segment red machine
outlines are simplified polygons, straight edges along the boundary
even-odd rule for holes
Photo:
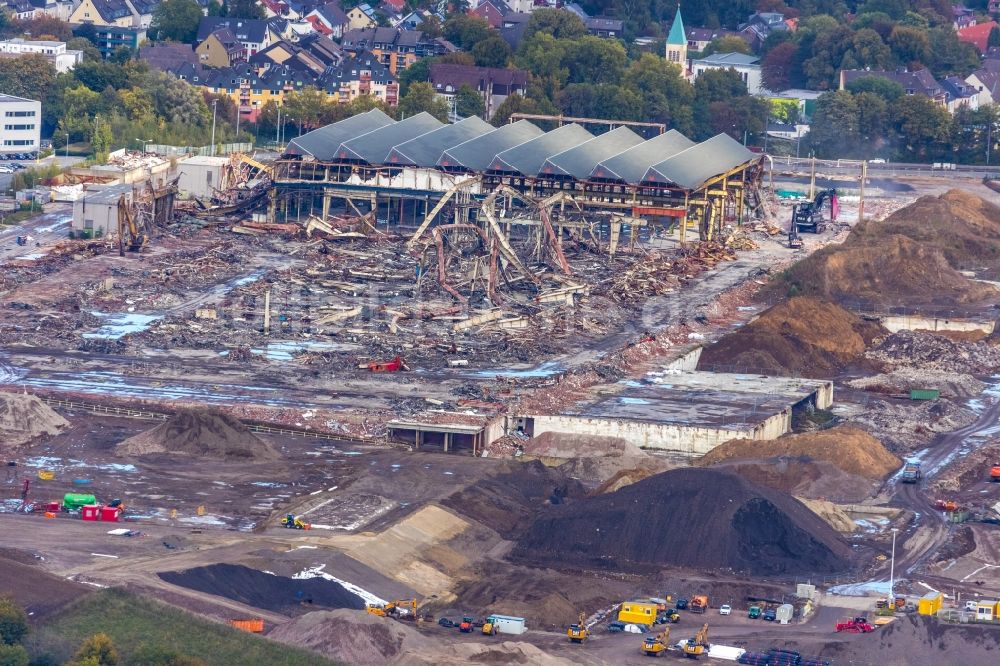
[[[957,511],[959,507],[955,501],[951,500],[943,500],[939,499],[935,501],[934,507],[938,509],[943,511],[952,512]]]
[[[404,360],[401,356],[397,355],[394,359],[384,362],[372,362],[359,366],[373,372],[396,372],[409,369]]]
[[[853,618],[843,618],[836,623],[836,632],[861,633],[869,633],[875,631],[876,627],[868,622],[865,617],[857,617]]]

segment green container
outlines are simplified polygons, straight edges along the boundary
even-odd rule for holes
[[[96,497],[92,494],[66,493],[63,499],[63,505],[66,510],[74,509],[78,509],[86,505],[97,505]]]
[[[937,400],[940,396],[940,391],[936,389],[911,389],[910,394],[910,400]]]

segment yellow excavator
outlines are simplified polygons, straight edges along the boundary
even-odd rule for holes
[[[392,616],[394,617],[415,620],[417,607],[418,603],[416,599],[408,600],[393,600],[383,605],[379,604],[370,604],[366,605],[367,612],[374,615],[382,617]],[[400,611],[407,608],[410,609],[405,613]]]
[[[709,625],[706,622],[693,638],[688,639],[683,645],[683,651],[686,656],[690,658],[696,658],[702,655],[709,649],[708,636]]]
[[[664,652],[668,649],[669,644],[670,628],[666,626],[659,634],[645,638],[640,651],[647,656],[659,657]]]
[[[131,207],[124,194],[119,198],[117,206],[119,254],[124,258],[126,249],[131,252],[139,252],[149,243],[148,235],[139,229],[132,212]]]
[[[575,643],[583,643],[588,637],[589,633],[586,627],[585,621],[586,617],[584,613],[580,613],[578,623],[570,626],[566,632],[570,642]]]

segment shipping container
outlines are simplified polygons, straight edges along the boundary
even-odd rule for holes
[[[936,389],[911,389],[910,394],[910,400],[937,400],[940,396],[940,391]]]
[[[618,615],[617,621],[636,624],[642,624],[652,626],[655,622],[657,611],[657,605],[646,602],[633,601],[623,603]]]
[[[919,600],[918,607],[918,613],[922,615],[935,615],[941,609],[943,602],[943,594],[940,592],[928,592]]]

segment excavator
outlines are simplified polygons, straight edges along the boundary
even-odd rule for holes
[[[567,631],[567,635],[570,642],[575,643],[582,643],[587,639],[589,634],[585,622],[586,617],[584,613],[580,613],[578,623],[571,625]]]
[[[828,189],[817,192],[813,201],[793,206],[792,226],[799,232],[819,233],[819,224],[824,221],[824,205],[829,201],[830,209],[830,221],[836,221],[839,213],[839,203],[836,189]]]
[[[411,619],[415,620],[418,603],[416,598],[408,600],[394,600],[383,604],[370,604],[366,605],[366,611],[371,614],[381,617],[393,616],[399,618]]]
[[[669,644],[670,628],[666,627],[659,633],[654,636],[645,637],[641,650],[646,656],[658,657],[668,649]]]
[[[683,651],[686,656],[690,658],[697,658],[703,654],[709,649],[708,636],[709,625],[706,622],[693,638],[688,639],[683,645]]]
[[[131,252],[139,252],[148,244],[149,238],[147,234],[140,230],[132,213],[131,206],[123,194],[119,199],[117,205],[119,254],[124,258],[126,249]]]
[[[281,521],[282,526],[288,529],[296,529],[307,530],[311,529],[311,524],[304,522],[293,514],[287,514]]]

